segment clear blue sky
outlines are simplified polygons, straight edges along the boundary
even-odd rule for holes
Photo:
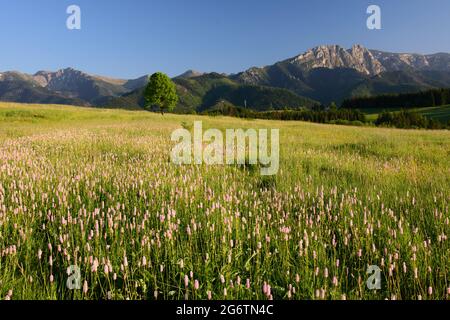
[[[32,73],[41,70],[54,70],[70,66],[91,73],[124,78],[132,78],[157,71],[163,71],[173,76],[190,69],[231,73],[241,71],[252,66],[263,66],[291,57],[319,44],[338,44],[348,47],[357,42],[370,48],[398,52],[412,52],[423,53],[450,52],[450,0],[348,0],[342,1],[320,0],[112,0],[0,0],[0,71],[15,70]],[[382,10],[382,30],[372,32],[366,28],[366,10],[369,4],[378,4]],[[71,31],[66,28],[66,8],[72,4],[80,5],[82,12],[82,30]]]

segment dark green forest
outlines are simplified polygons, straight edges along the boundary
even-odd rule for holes
[[[342,108],[351,109],[360,109],[360,110],[372,108],[388,109],[397,108],[409,109],[414,108],[429,107],[440,106],[450,104],[450,88],[445,89],[436,89],[418,92],[416,93],[390,94],[381,95],[370,97],[357,97],[344,100],[341,106]]]

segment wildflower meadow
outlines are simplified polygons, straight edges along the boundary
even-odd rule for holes
[[[450,132],[337,126],[306,123],[160,114],[146,112],[0,103],[0,299],[124,300],[185,299],[189,300],[352,299],[450,300]],[[279,172],[272,176],[261,176],[258,165],[176,165],[170,161],[172,131],[184,127],[188,128],[199,119],[205,128],[279,128],[280,140]],[[381,269],[381,288],[372,290],[367,286],[369,265]]]

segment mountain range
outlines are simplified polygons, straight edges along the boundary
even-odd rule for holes
[[[335,44],[314,48],[294,57],[263,67],[254,67],[237,74],[202,73],[190,70],[173,79],[180,97],[180,101],[175,111],[182,112],[203,111],[224,102],[257,110],[308,107],[318,103],[327,104],[333,101],[339,103],[346,98],[391,93],[415,92],[431,88],[450,87],[450,53],[440,53],[427,55],[400,53],[392,53],[368,49],[360,45],[354,45],[349,50]],[[31,103],[45,103],[138,109],[144,106],[143,90],[148,80],[148,75],[129,80],[103,77],[68,68],[56,72],[40,71],[32,75],[14,71],[0,73],[0,100]]]

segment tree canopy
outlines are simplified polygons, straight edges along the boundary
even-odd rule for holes
[[[164,111],[172,111],[178,102],[178,97],[175,84],[172,81],[166,74],[159,72],[153,74],[150,78],[144,93],[145,101],[145,105],[146,109],[150,110],[154,107],[158,107],[162,114],[164,114]]]

